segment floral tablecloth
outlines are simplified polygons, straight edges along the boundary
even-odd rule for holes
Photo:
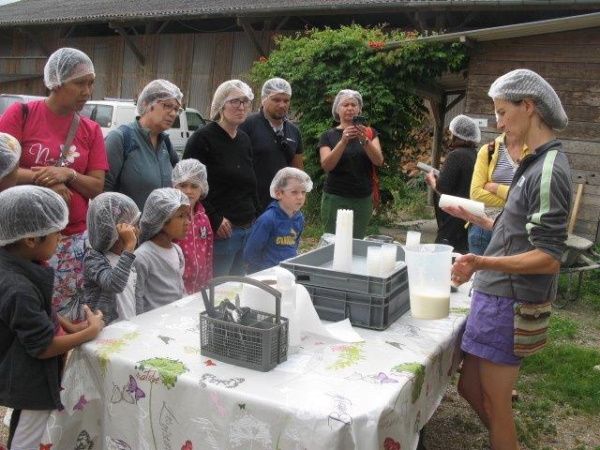
[[[383,332],[355,328],[365,341],[352,344],[334,342],[312,335],[303,336],[300,350],[270,372],[264,373],[229,365],[200,355],[199,313],[203,308],[200,296],[192,296],[124,322],[106,327],[98,338],[72,352],[64,375],[62,397],[65,409],[52,415],[44,437],[45,448],[86,450],[91,449],[179,450],[208,449],[341,449],[376,449],[395,450],[416,448],[419,431],[433,414],[460,359],[459,344],[470,302],[466,286],[451,297],[451,314],[446,320],[415,320],[408,312]],[[219,295],[230,295],[228,284],[217,288]]]

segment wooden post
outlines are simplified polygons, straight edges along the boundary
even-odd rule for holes
[[[440,161],[442,150],[442,146],[443,138],[447,96],[444,94],[441,95],[441,101],[437,101],[432,99],[427,99],[429,113],[433,123],[432,158],[432,166],[435,168],[439,168]],[[430,187],[428,190],[428,204],[433,207],[434,192]]]
[[[129,36],[122,26],[114,23],[109,22],[109,27],[116,31],[124,40],[126,44],[134,54],[141,66],[145,66],[145,61],[146,63],[145,57],[132,39],[130,35]]]

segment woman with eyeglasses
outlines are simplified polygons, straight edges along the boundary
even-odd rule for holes
[[[361,114],[363,103],[362,94],[353,90],[345,89],[338,92],[332,106],[333,119],[340,124],[323,133],[318,144],[321,166],[327,174],[321,202],[321,219],[326,233],[335,233],[337,209],[350,209],[354,211],[353,238],[362,239],[365,235],[367,226],[373,211],[373,181],[374,167],[382,166],[384,159],[379,140],[374,129],[357,122],[355,118]]]
[[[254,96],[250,87],[240,80],[228,80],[220,85],[214,93],[211,105],[210,118],[214,121],[194,132],[188,141],[182,158],[196,158],[206,166],[210,190],[203,202],[215,236],[213,270],[215,276],[244,274],[243,251],[247,237],[258,212],[257,181],[253,166],[251,139],[239,127],[246,119]]]
[[[179,159],[173,148],[166,130],[170,129],[182,110],[181,105],[183,94],[177,86],[167,80],[157,79],[147,84],[139,95],[137,102],[137,114],[139,115],[134,122],[123,125],[107,134],[105,142],[110,169],[106,177],[104,190],[120,192],[132,198],[142,211],[146,200],[153,189],[171,187],[171,179],[172,169]]]

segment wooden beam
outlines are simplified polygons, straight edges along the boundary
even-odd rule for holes
[[[472,11],[465,16],[460,24],[449,29],[448,30],[447,32],[458,32],[466,29],[469,24],[470,26],[471,22],[473,22],[479,17],[479,13],[475,11]]]
[[[291,16],[284,16],[280,21],[275,28],[275,31],[278,31],[289,21],[290,17]]]
[[[429,29],[426,19],[423,12],[419,11],[416,11],[414,15],[414,20],[418,25],[418,31],[422,33],[427,30]]]
[[[423,98],[429,99],[437,103],[442,103],[443,97],[446,95],[444,89],[438,85],[432,82],[427,84],[423,83],[416,83],[409,87],[407,90],[412,93]]]
[[[138,48],[135,43],[131,38],[126,32],[122,26],[109,22],[109,27],[117,32],[124,40],[126,44],[134,54],[142,66],[145,66],[145,57],[142,53]]]
[[[244,31],[252,43],[259,56],[267,56],[267,52],[263,48],[260,41],[257,36],[255,31],[252,27],[251,23],[246,19],[238,17],[237,20],[238,25],[241,26]]]
[[[161,34],[162,32],[170,22],[171,21],[167,20],[165,22],[164,20],[156,32],[156,34]]]
[[[445,109],[446,112],[450,110],[457,104],[462,100],[465,98],[465,92],[463,91],[464,92],[460,93],[458,97],[454,99],[451,103],[446,106]]]
[[[168,20],[166,21],[158,21],[150,22],[145,24],[145,34],[160,34],[164,29],[169,22]]]
[[[73,25],[69,27],[67,31],[64,35],[63,38],[66,39],[70,38],[71,36],[74,32],[76,28],[76,25]]]

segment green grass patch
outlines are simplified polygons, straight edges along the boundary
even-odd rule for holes
[[[433,218],[431,209],[428,205],[426,188],[417,182],[413,183],[407,183],[399,184],[390,191],[393,199],[389,207],[380,214],[382,223],[393,223],[399,221],[403,221]]]
[[[576,335],[578,331],[578,324],[573,320],[562,316],[558,313],[554,313],[550,319],[550,323],[548,332],[550,341],[565,340],[572,340]]]
[[[592,368],[600,363],[600,351],[581,347],[568,343],[563,343],[559,341],[548,345],[544,350],[523,360],[521,371],[524,376],[519,383],[519,390],[533,394],[538,398],[563,405],[567,405],[576,410],[591,414],[600,414],[600,373]]]
[[[317,240],[321,237],[324,232],[324,227],[320,221],[313,217],[305,220],[305,226],[302,234],[302,238],[308,238],[317,239]]]
[[[581,298],[583,302],[591,307],[595,311],[600,312],[600,270],[592,270],[584,273],[582,284],[581,293]]]
[[[535,399],[530,401],[517,403],[515,409],[515,423],[517,430],[519,442],[528,448],[535,449],[539,448],[539,439],[543,436],[555,436],[557,432],[556,427],[548,419],[551,415],[555,405],[550,401],[546,399]]]

